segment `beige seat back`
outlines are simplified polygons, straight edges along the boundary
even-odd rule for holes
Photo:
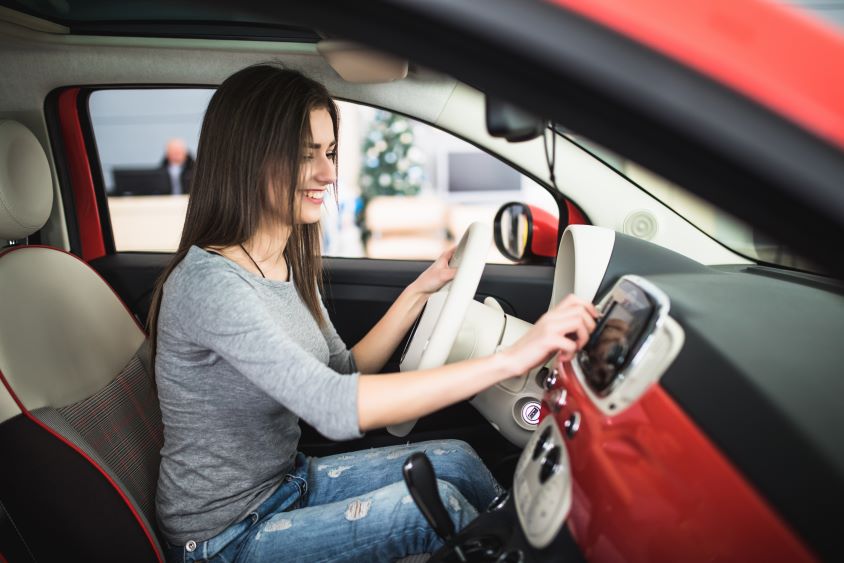
[[[71,553],[84,560],[121,559],[130,552],[133,560],[163,561],[155,532],[154,497],[163,432],[154,384],[145,363],[145,335],[140,325],[106,282],[83,261],[61,249],[18,244],[0,250],[0,450],[5,461],[0,466],[0,500],[22,543],[36,560],[61,560]],[[49,164],[41,145],[30,131],[14,121],[0,121],[0,240],[23,240],[42,227],[50,213],[53,187]]]

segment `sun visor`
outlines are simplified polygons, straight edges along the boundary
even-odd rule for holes
[[[321,40],[316,46],[319,53],[328,63],[345,81],[353,83],[382,83],[396,81],[406,77],[408,70],[408,61],[369,48],[353,42],[337,40]]]

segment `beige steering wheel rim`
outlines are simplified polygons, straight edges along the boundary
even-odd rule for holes
[[[454,279],[446,285],[430,298],[400,365],[400,371],[411,371],[435,368],[444,365],[460,331],[461,325],[479,284],[492,240],[491,226],[481,222],[474,222],[465,232],[449,265],[457,270]],[[387,431],[396,436],[406,436],[415,425],[416,419],[402,424],[388,426]]]

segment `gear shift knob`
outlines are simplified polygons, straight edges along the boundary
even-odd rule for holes
[[[435,473],[430,461],[424,453],[415,452],[405,460],[403,468],[403,475],[411,496],[428,522],[439,536],[447,541],[454,536],[454,525],[445,508],[440,497]]]
[[[454,525],[440,497],[435,473],[430,461],[424,453],[416,452],[408,457],[403,466],[403,476],[411,496],[427,521],[438,535],[444,540],[446,544],[452,547],[460,560],[466,561],[460,549],[453,543],[455,531]]]

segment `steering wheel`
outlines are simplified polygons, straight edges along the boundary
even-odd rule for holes
[[[455,277],[436,293],[430,296],[423,312],[418,320],[401,360],[400,371],[409,371],[429,369],[444,365],[457,338],[464,318],[477,289],[485,264],[492,238],[491,226],[481,222],[474,222],[465,232],[448,266],[457,269]],[[406,436],[416,424],[416,419],[401,424],[388,426],[387,431],[396,436]]]

